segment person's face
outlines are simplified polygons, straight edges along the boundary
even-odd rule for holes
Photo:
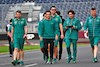
[[[57,13],[54,14],[59,15]]]
[[[22,15],[20,15],[22,14],[17,12],[16,15],[17,18],[21,18]]]
[[[52,7],[50,11],[53,15],[54,14],[56,13],[56,8],[54,7]]]
[[[91,15],[96,16],[96,10],[91,10]]]
[[[12,24],[12,22],[9,23]]]
[[[51,16],[51,13],[50,12],[46,12],[46,17],[48,20]]]
[[[72,19],[74,16],[75,15],[71,13],[73,12],[69,12],[69,17]]]
[[[46,19],[46,13],[43,17],[43,19]]]

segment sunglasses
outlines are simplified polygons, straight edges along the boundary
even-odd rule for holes
[[[51,9],[52,11],[56,11],[56,9]]]

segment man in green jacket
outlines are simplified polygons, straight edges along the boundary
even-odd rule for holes
[[[70,48],[71,42],[73,43],[73,63],[76,63],[76,59],[77,47],[78,34],[78,30],[82,29],[81,28],[81,25],[79,19],[74,17],[74,13],[75,14],[73,10],[69,10],[68,13],[69,14],[69,18],[65,20],[64,25],[63,23],[63,28],[65,32],[65,38],[64,38],[67,48],[68,58],[67,63],[70,63],[71,59],[72,60]]]
[[[88,27],[89,39],[91,44],[91,48],[94,58],[93,57],[93,62],[97,62],[98,61],[97,57],[98,47],[100,32],[100,16],[99,18],[96,14],[96,8],[92,8],[91,11],[91,16],[87,18],[84,28],[84,32],[85,34]]]
[[[43,58],[45,61],[44,49],[43,48],[44,44],[43,43],[43,39],[41,42],[40,39],[39,39],[40,43],[40,47],[43,54]],[[46,17],[46,13],[43,14],[43,19],[40,21],[39,22],[40,25],[44,19],[45,21]],[[39,25],[38,26],[38,34],[39,38],[40,38],[41,38],[40,33],[40,29],[41,29]]]
[[[57,59],[58,48],[57,48],[59,40],[61,39],[59,38],[63,39],[64,38],[63,29],[62,20],[60,16],[58,15],[56,15],[56,7],[54,6],[53,5],[50,9],[51,14],[51,18],[55,20],[57,22],[58,30],[59,31],[58,34],[58,40],[55,40],[54,55],[54,62],[56,63],[57,62],[56,57]]]
[[[46,63],[48,63],[48,43],[50,43],[50,62],[52,65],[53,61],[52,63],[53,56],[54,42],[55,39],[58,40],[58,27],[56,23],[56,21],[51,18],[51,12],[50,11],[46,11],[46,19],[41,22],[43,23],[39,24],[41,29],[40,30],[40,37],[41,35],[40,40],[42,41],[43,39],[44,46],[45,47],[43,47],[45,52],[46,58]]]
[[[21,11],[16,11],[16,17],[18,17],[12,20],[12,25],[11,36],[11,40],[13,44],[14,42],[14,55],[13,59],[11,63],[14,65],[16,65],[16,60],[18,53],[19,48],[21,52],[21,60],[20,65],[24,65],[23,59],[24,57],[24,52],[23,48],[25,39],[28,32],[28,29],[26,19],[21,17],[22,15],[21,16]],[[14,36],[14,37],[13,38],[13,36]]]

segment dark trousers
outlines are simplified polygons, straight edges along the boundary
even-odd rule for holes
[[[63,54],[62,53],[63,48],[62,47],[63,39],[60,38],[59,43],[59,55]]]
[[[48,60],[48,43],[50,43],[50,58],[54,59],[53,58],[53,54],[54,46],[54,39],[43,39],[44,47],[43,46],[45,54],[47,57]]]
[[[11,47],[11,43],[10,45],[11,39],[8,35],[8,37],[9,47],[9,51],[11,55],[13,53],[13,49]]]

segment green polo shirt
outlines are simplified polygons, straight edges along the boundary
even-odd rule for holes
[[[19,20],[16,18],[12,20],[12,25],[14,28],[14,37],[21,38],[24,36],[25,32],[24,28],[25,28],[26,25],[27,27],[27,23],[25,18],[20,18],[20,20]]]
[[[53,18],[51,14],[51,18],[55,20],[57,23],[58,28],[59,30],[58,31],[60,32],[60,29],[59,24],[62,23],[62,20],[60,16],[55,14],[55,16]]]

